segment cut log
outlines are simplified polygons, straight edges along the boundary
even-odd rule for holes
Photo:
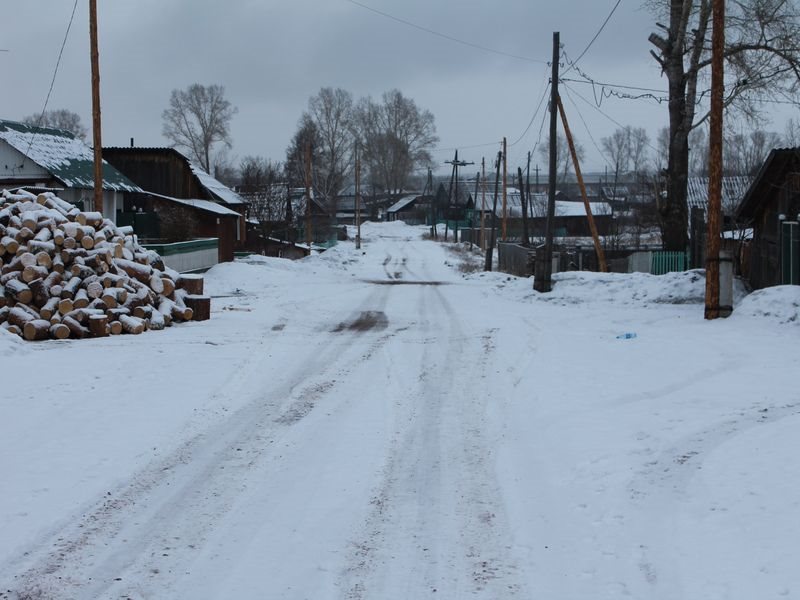
[[[100,315],[92,315],[89,319],[89,330],[92,337],[106,337],[109,333],[108,317],[104,314]]]
[[[59,273],[63,274],[65,270],[65,266],[63,260],[59,254],[55,254],[52,261],[51,270]]]
[[[76,293],[73,300],[73,304],[75,309],[79,309],[88,307],[90,300],[85,289],[79,289]]]
[[[103,223],[103,217],[102,213],[98,212],[80,212],[76,215],[75,220],[83,226],[89,225],[95,228],[100,227]]]
[[[35,341],[47,339],[50,337],[50,331],[51,325],[49,321],[41,319],[34,319],[27,322],[23,325],[23,337],[29,341]]]
[[[31,314],[20,306],[15,306],[9,310],[6,321],[9,323],[18,326],[21,330],[27,322],[34,320],[36,317]]]
[[[69,338],[70,334],[70,330],[68,326],[62,323],[50,324],[49,333],[50,337],[54,339],[61,340]]]
[[[145,320],[132,316],[126,315],[122,315],[119,320],[122,325],[123,330],[127,333],[136,335],[144,332],[146,327]]]
[[[33,297],[33,293],[27,284],[16,279],[12,279],[4,283],[6,295],[18,303],[27,304],[31,302]]]
[[[87,336],[90,332],[77,321],[71,317],[65,316],[62,321],[62,324],[68,327],[71,335],[71,337],[81,339]]]
[[[31,266],[36,266],[37,262],[35,254],[28,252],[24,252],[17,257],[19,261],[23,267],[23,268]]]
[[[183,299],[187,308],[192,310],[193,315],[192,315],[191,319],[197,321],[202,321],[210,319],[211,304],[210,303],[210,296],[194,295],[190,294],[185,296]]]
[[[14,255],[19,248],[19,242],[14,238],[7,235],[0,239],[0,243],[5,249],[6,253]]]
[[[52,256],[50,252],[45,250],[40,250],[36,255],[37,264],[49,270],[52,265]],[[53,244],[53,255],[55,252],[55,247]]]
[[[136,279],[148,285],[154,270],[148,265],[143,265],[129,260],[121,259],[114,259],[114,265],[121,269],[131,277]]]
[[[43,307],[50,299],[49,287],[45,286],[45,280],[41,278],[32,280],[28,284],[33,294],[32,303],[37,307]]]
[[[22,273],[22,279],[25,283],[29,283],[36,279],[43,279],[48,276],[49,272],[48,269],[42,266],[35,265],[33,266],[26,266]]]
[[[68,298],[64,298],[59,300],[58,305],[58,313],[61,315],[65,315],[73,311],[74,307],[72,300]]]
[[[123,330],[122,324],[118,321],[114,321],[109,324],[110,335],[118,335],[122,334]]]
[[[149,328],[153,330],[163,330],[167,325],[166,319],[163,314],[156,310],[151,310],[150,315],[147,320],[149,324]]]
[[[101,297],[103,293],[104,289],[103,284],[99,281],[93,281],[87,285],[85,289],[87,294],[90,299],[97,299]]]
[[[172,297],[174,293],[176,288],[175,283],[170,277],[163,276],[162,278],[163,290],[162,294],[168,298]]]
[[[81,285],[81,279],[78,277],[72,277],[68,282],[64,284],[61,294],[61,298],[72,299],[77,291]]]
[[[51,298],[40,308],[40,314],[43,319],[50,320],[54,315],[58,313],[59,298]]]
[[[181,274],[177,280],[176,284],[176,288],[186,290],[187,294],[199,295],[203,295],[204,280],[202,275],[186,274]]]

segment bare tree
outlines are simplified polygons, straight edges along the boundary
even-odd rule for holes
[[[607,157],[615,167],[615,180],[624,175],[632,175],[637,178],[643,176],[648,159],[649,136],[644,128],[635,128],[631,126],[626,126],[617,129],[612,135],[601,139],[601,145]]]
[[[204,169],[211,174],[213,165],[212,152],[214,145],[220,142],[231,148],[230,121],[238,111],[225,97],[224,87],[219,85],[206,86],[199,84],[193,84],[184,90],[172,90],[169,106],[162,114],[163,126],[162,133],[177,147],[187,150],[191,159],[197,162]]]
[[[355,122],[362,150],[363,163],[367,166],[370,183],[392,195],[399,195],[407,186],[414,169],[428,166],[432,160],[430,150],[437,141],[434,117],[430,111],[420,109],[412,99],[404,97],[399,90],[392,90],[383,94],[380,104],[369,98],[361,100],[356,109]]]
[[[557,183],[560,184],[566,183],[571,172],[575,172],[572,168],[572,158],[569,149],[568,143],[565,135],[559,132],[556,137],[557,157],[556,156],[557,172]],[[538,151],[542,159],[546,164],[549,159],[550,142],[548,136],[539,147]],[[584,159],[585,153],[585,149],[581,143],[573,139],[577,156],[580,162]]]
[[[795,148],[800,147],[800,121],[795,120],[794,118],[790,118],[787,122],[785,126],[783,141],[786,146]]]
[[[781,137],[776,133],[757,129],[747,132],[729,130],[725,134],[723,149],[723,167],[725,175],[734,176],[753,176],[757,173],[770,151],[781,144]]]
[[[64,130],[70,132],[78,139],[85,140],[88,133],[87,128],[82,124],[80,116],[76,113],[65,109],[56,109],[28,116],[23,118],[22,122],[28,125],[53,128]]]
[[[315,150],[315,159],[313,167],[314,186],[317,194],[327,199],[334,199],[343,187],[345,179],[350,169],[354,137],[353,126],[354,103],[351,93],[342,89],[326,87],[321,89],[317,95],[309,99],[307,117],[316,127],[316,139],[318,146]]]
[[[666,189],[667,193],[659,208],[662,214],[664,247],[670,250],[684,250],[688,243],[687,179],[689,171],[689,132],[707,119],[708,113],[701,101],[706,97],[707,72],[710,66],[710,25],[712,0],[648,0],[647,4],[653,9],[657,19],[663,19],[668,24],[656,23],[661,32],[651,34],[649,40],[656,47],[651,52],[668,81],[670,126]],[[796,42],[800,34],[800,22],[794,2],[783,0],[737,0],[727,3],[725,56],[726,66],[725,106],[738,108],[745,116],[758,117],[758,101],[776,96],[795,97],[800,70],[800,49]]]
[[[286,160],[284,167],[286,180],[291,187],[303,187],[305,183],[306,146],[310,145],[312,149],[312,165],[315,151],[320,144],[317,126],[307,113],[304,113],[300,120],[298,127],[286,152]]]

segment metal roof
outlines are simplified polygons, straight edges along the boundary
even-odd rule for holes
[[[213,201],[197,199],[181,199],[163,195],[147,192],[153,197],[195,208],[222,216],[230,216],[241,217],[241,214],[218,203]]]
[[[725,214],[732,214],[747,192],[753,178],[748,176],[728,176],[722,178],[722,207]],[[687,184],[687,204],[689,208],[701,208],[705,213],[708,205],[708,193],[709,177],[689,177]]]
[[[47,171],[67,188],[94,189],[94,153],[90,147],[67,131],[56,129],[32,126],[12,121],[0,120],[0,139],[42,168]],[[102,165],[103,181],[103,189],[121,192],[140,192],[144,191],[104,160]]]

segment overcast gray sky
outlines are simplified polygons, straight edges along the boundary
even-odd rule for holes
[[[397,88],[435,115],[440,144],[434,156],[439,164],[452,157],[453,148],[461,148],[459,157],[479,163],[483,155],[490,163],[503,136],[516,144],[509,149],[510,168],[522,163],[539,138],[542,112],[525,132],[548,82],[553,31],[560,31],[564,51],[574,59],[584,50],[614,6],[617,0],[499,0],[473,3],[448,0],[358,0],[362,4],[453,38],[531,60],[523,60],[454,42],[380,15],[348,0],[146,0],[104,2],[98,1],[104,145],[128,145],[132,136],[140,146],[164,146],[161,115],[173,89],[196,83],[225,85],[227,98],[240,110],[232,121],[233,159],[255,154],[280,161],[309,98],[324,86],[347,88],[356,98]],[[18,119],[42,110],[73,6],[73,0],[28,0],[4,3],[0,35],[0,81],[0,118]],[[638,0],[622,0],[610,21],[579,64],[594,80],[665,90],[665,83],[648,51],[653,18]],[[80,114],[86,126],[91,125],[88,0],[80,0],[48,108],[67,108]],[[575,92],[592,101],[592,86],[573,82],[564,99],[572,131],[588,151],[584,170],[601,170],[606,165],[588,136],[583,117],[598,145],[617,125],[575,96]],[[659,128],[667,124],[666,105],[644,100],[604,99],[600,110],[619,123],[645,127],[654,139]]]

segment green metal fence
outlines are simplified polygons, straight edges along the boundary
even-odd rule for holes
[[[665,251],[654,251],[651,255],[651,265],[650,272],[654,275],[661,275],[671,272],[687,271],[689,267],[689,261],[687,252]]]

